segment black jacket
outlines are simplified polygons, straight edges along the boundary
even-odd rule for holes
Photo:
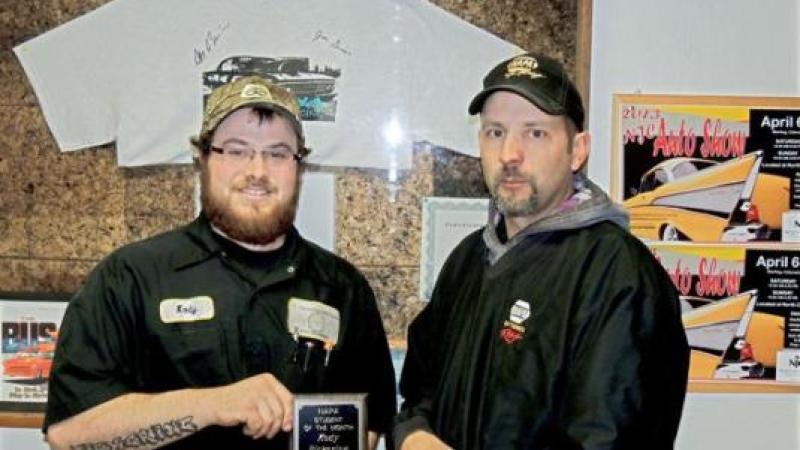
[[[471,234],[455,249],[443,267],[430,303],[409,327],[409,347],[400,386],[405,401],[394,430],[396,444],[415,429],[429,429],[455,449],[671,449],[678,427],[686,388],[689,354],[676,292],[666,273],[643,244],[613,222],[613,207],[594,202],[594,213],[584,214],[591,201],[573,213],[533,226],[503,245],[498,239],[492,222],[484,231]],[[608,202],[602,193],[594,192],[596,199]]]

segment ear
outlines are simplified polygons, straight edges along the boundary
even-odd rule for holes
[[[203,157],[202,153],[197,147],[193,146],[192,151],[192,159],[194,170],[199,173],[202,169]]]
[[[576,173],[581,170],[587,163],[591,148],[591,138],[588,131],[584,131],[576,134],[573,138],[572,147],[571,162],[570,166],[573,173]]]
[[[200,171],[201,167],[201,161],[203,157],[202,151],[200,149],[200,139],[196,136],[194,136],[189,139],[192,153],[192,160],[195,171]]]

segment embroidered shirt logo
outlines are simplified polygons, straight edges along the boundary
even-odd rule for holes
[[[519,299],[510,307],[509,319],[505,321],[500,333],[500,337],[508,344],[513,344],[523,338],[526,328],[523,324],[530,317],[531,313],[530,305],[526,300]]]
[[[541,78],[546,76],[537,71],[538,67],[538,62],[534,57],[528,56],[520,56],[510,61],[506,68],[507,70],[505,76],[507,78],[518,76],[527,76],[532,79]]]
[[[301,337],[319,340],[324,342],[332,348],[338,341],[340,322],[340,316],[339,311],[335,308],[318,301],[309,300],[292,297],[288,303],[288,308],[287,327],[290,332],[296,339]]]
[[[212,319],[215,315],[213,298],[207,296],[199,296],[188,298],[174,298],[162,300],[159,306],[160,317],[163,323],[168,323],[193,322]]]
[[[523,300],[517,300],[512,307],[510,313],[510,320],[516,324],[520,324],[529,318],[530,314],[530,307],[529,303]]]

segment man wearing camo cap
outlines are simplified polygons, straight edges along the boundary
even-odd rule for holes
[[[187,226],[118,249],[100,263],[69,305],[61,328],[51,376],[44,431],[52,448],[288,449],[288,433],[293,429],[293,398],[298,393],[366,393],[369,448],[374,448],[379,434],[387,431],[395,408],[394,376],[386,338],[372,290],[364,278],[351,264],[304,239],[293,226],[307,149],[297,101],[289,91],[252,75],[214,89],[207,100],[200,133],[191,139],[201,180],[202,213]]]

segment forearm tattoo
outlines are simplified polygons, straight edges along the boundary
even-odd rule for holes
[[[69,447],[73,450],[116,450],[149,448],[161,445],[182,438],[199,430],[198,425],[194,421],[192,416],[184,417],[153,425],[148,428],[143,428],[125,436],[119,436],[107,441],[80,444]]]

